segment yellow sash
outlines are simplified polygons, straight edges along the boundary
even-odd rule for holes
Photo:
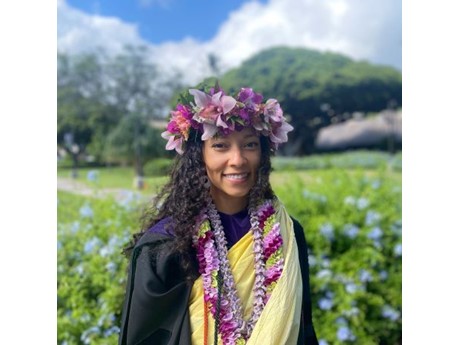
[[[302,283],[300,267],[298,260],[298,252],[292,222],[283,205],[278,200],[275,204],[277,222],[280,222],[283,241],[283,253],[285,262],[283,272],[248,341],[246,345],[289,345],[297,343],[300,321],[302,294]],[[252,311],[253,293],[252,291],[255,277],[252,233],[249,232],[229,250],[228,257],[236,285],[237,292],[243,305],[244,318],[248,320]],[[194,283],[189,301],[189,307],[192,335],[192,345],[203,345],[204,320],[203,287],[201,276]],[[212,345],[214,336],[214,321],[212,315],[208,312],[208,344]],[[219,345],[223,344],[219,335]]]

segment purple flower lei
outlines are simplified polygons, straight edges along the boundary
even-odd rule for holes
[[[197,219],[198,229],[197,234],[194,238],[194,244],[196,248],[200,274],[202,275],[204,291],[204,298],[214,318],[216,319],[218,292],[217,278],[219,269],[223,278],[223,289],[221,298],[219,331],[224,345],[241,345],[245,344],[270,297],[272,291],[282,273],[284,261],[281,249],[283,242],[280,232],[280,225],[275,218],[275,210],[271,202],[267,200],[256,210],[250,210],[250,219],[253,241],[255,276],[253,291],[253,306],[252,313],[248,321],[243,320],[243,310],[241,302],[237,294],[236,285],[233,277],[228,259],[227,243],[219,215],[212,201],[208,202],[207,210],[203,211]]]
[[[204,141],[217,135],[227,135],[236,130],[240,130],[245,127],[253,127],[258,134],[268,137],[272,150],[277,150],[278,146],[288,140],[287,133],[293,130],[292,126],[286,122],[282,109],[276,99],[268,99],[264,104],[262,95],[253,91],[252,88],[241,88],[235,98],[224,94],[223,89],[219,88],[208,93],[195,89],[190,89],[189,93],[194,97],[194,101],[189,104],[178,103],[176,109],[170,112],[171,118],[167,126],[167,130],[160,135],[167,140],[166,150],[176,150],[179,154],[183,154],[184,144],[189,138],[191,127],[202,134],[200,139]]]

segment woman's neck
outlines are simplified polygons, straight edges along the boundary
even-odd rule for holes
[[[216,196],[212,195],[212,198],[217,210],[220,212],[230,215],[236,214],[246,208],[248,204],[248,196],[237,198],[233,197],[225,198],[221,196]]]

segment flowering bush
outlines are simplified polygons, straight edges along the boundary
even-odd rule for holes
[[[285,203],[289,211],[303,225],[309,246],[310,281],[312,292],[313,316],[316,332],[322,344],[340,344],[344,343],[369,344],[398,344],[401,340],[401,259],[402,251],[401,238],[401,187],[383,172],[374,173],[370,176],[363,173],[350,173],[338,170],[323,171],[321,177],[306,185],[298,179],[282,186],[274,186],[276,193]]]
[[[58,196],[57,272],[58,276],[57,314],[58,322],[58,344],[116,344],[120,325],[121,304],[123,300],[127,261],[120,254],[122,248],[136,229],[138,215],[132,204],[120,204],[112,200],[88,199],[59,191]]]
[[[276,193],[286,206],[290,214],[299,220],[304,228],[309,246],[309,256],[314,325],[321,344],[398,344],[401,338],[401,190],[400,179],[390,177],[385,171],[361,172],[350,172],[331,169],[323,171],[305,172],[309,179],[290,177],[286,183],[273,185]],[[67,345],[78,344],[116,344],[118,335],[125,285],[127,261],[119,252],[133,233],[138,231],[140,200],[135,198],[121,202],[109,199],[92,199],[59,192],[58,197],[58,233],[57,237],[58,255],[58,343]]]

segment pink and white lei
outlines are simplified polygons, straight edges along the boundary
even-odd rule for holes
[[[201,213],[197,221],[198,227],[197,234],[194,238],[194,244],[197,251],[197,257],[199,265],[199,271],[202,276],[205,301],[212,315],[216,319],[218,299],[218,279],[219,269],[223,280],[220,304],[219,323],[218,329],[224,345],[241,345],[245,344],[271,295],[274,288],[283,270],[284,259],[282,253],[282,246],[283,242],[280,232],[280,225],[275,218],[275,210],[271,201],[267,200],[256,210],[250,210],[250,220],[253,239],[255,278],[253,290],[253,305],[252,314],[247,322],[243,317],[243,308],[237,293],[235,282],[232,274],[228,258],[227,243],[219,215],[213,203],[209,201],[207,210]]]

